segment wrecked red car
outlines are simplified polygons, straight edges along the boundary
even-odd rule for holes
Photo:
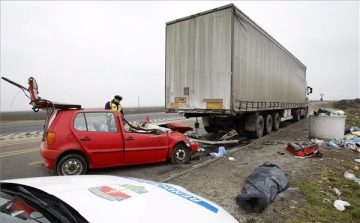
[[[173,163],[184,163],[188,161],[192,153],[196,151],[199,147],[198,143],[189,142],[188,138],[182,133],[187,130],[191,130],[191,126],[187,128],[183,125],[171,124],[165,124],[161,127],[157,128],[146,128],[145,125],[141,126],[133,126],[125,120],[119,112],[108,110],[83,110],[80,105],[51,102],[51,101],[38,97],[38,87],[34,78],[30,77],[28,81],[30,88],[26,88],[6,78],[2,77],[5,80],[24,90],[29,92],[30,103],[33,107],[34,112],[40,109],[46,109],[48,114],[44,126],[44,136],[40,146],[40,151],[41,155],[44,159],[44,166],[52,170],[54,174],[61,175],[78,175],[85,174],[88,169],[112,167],[132,165],[170,161]]]

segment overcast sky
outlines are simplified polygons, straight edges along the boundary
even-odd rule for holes
[[[314,88],[310,99],[320,99],[320,94],[324,94],[324,100],[352,99],[360,98],[359,45],[359,2],[355,1],[296,1],[261,1],[257,2],[239,1],[187,1],[183,2],[163,1],[130,2],[122,1],[1,1],[1,75],[27,87],[27,79],[31,76],[35,78],[39,86],[39,96],[54,101],[81,104],[85,108],[102,108],[116,93],[125,98],[122,102],[123,107],[160,106],[165,104],[165,23],[180,18],[228,4],[233,3],[286,48],[306,66],[308,85]],[[30,110],[29,100],[19,89],[1,79],[1,111]]]

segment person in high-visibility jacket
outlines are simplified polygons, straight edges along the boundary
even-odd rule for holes
[[[113,100],[109,101],[105,104],[105,109],[111,110],[118,111],[122,114],[122,117],[124,117],[124,113],[122,107],[120,103],[122,101],[122,97],[118,95],[115,95]],[[108,116],[106,121],[108,126],[109,131],[113,131],[111,130],[117,131],[111,124],[113,120],[112,121],[113,117],[112,116]],[[124,127],[126,125],[125,121],[124,123]]]
[[[115,95],[113,100],[109,101],[105,104],[105,109],[107,109],[121,112],[122,116],[124,116],[124,113],[120,102],[122,101],[122,97],[118,95]]]

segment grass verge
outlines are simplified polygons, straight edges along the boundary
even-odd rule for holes
[[[299,180],[292,183],[296,186],[300,188],[301,193],[306,200],[305,206],[291,210],[291,218],[287,222],[291,223],[308,222],[334,223],[337,222],[360,222],[360,184],[345,178],[344,173],[349,170],[354,168],[353,160],[356,156],[349,154],[348,159],[342,157],[339,159],[344,159],[340,166],[334,160],[340,157],[333,157],[328,163],[323,166],[314,168],[310,174],[314,177],[310,180]],[[348,107],[341,107],[346,116],[346,123],[350,126],[356,126],[360,127],[360,108]],[[338,199],[351,203],[349,207],[346,207],[344,211],[337,210],[334,206],[334,201]],[[339,198],[334,191],[329,186],[338,188],[342,194]],[[334,103],[330,103],[321,105],[326,108],[333,108]],[[356,177],[360,177],[360,170],[353,170],[352,172]],[[344,151],[345,154],[350,151]]]
[[[314,180],[310,181],[297,181],[293,183],[300,188],[301,193],[305,197],[306,201],[305,206],[292,210],[292,218],[286,221],[290,223],[301,222],[320,222],[324,223],[345,222],[359,222],[360,216],[360,184],[347,179],[343,176],[338,176],[332,168],[326,167],[321,167],[313,171]],[[340,199],[351,204],[343,211],[337,210],[334,206],[334,200]],[[341,192],[341,195],[339,199],[335,192],[330,187],[330,186],[338,188]],[[356,177],[359,174],[354,173]]]

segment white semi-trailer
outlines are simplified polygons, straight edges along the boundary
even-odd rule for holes
[[[308,112],[307,101],[307,95],[313,90],[307,86],[306,75],[306,66],[301,62],[272,37],[235,6],[232,4],[196,14],[166,23],[166,31],[165,106],[166,112],[176,112],[181,113],[187,117],[202,117],[202,122],[207,132],[216,132],[222,129],[229,129],[244,130],[254,137],[260,137],[265,133],[278,130],[281,121],[290,120],[299,121],[301,117],[306,117]]]

